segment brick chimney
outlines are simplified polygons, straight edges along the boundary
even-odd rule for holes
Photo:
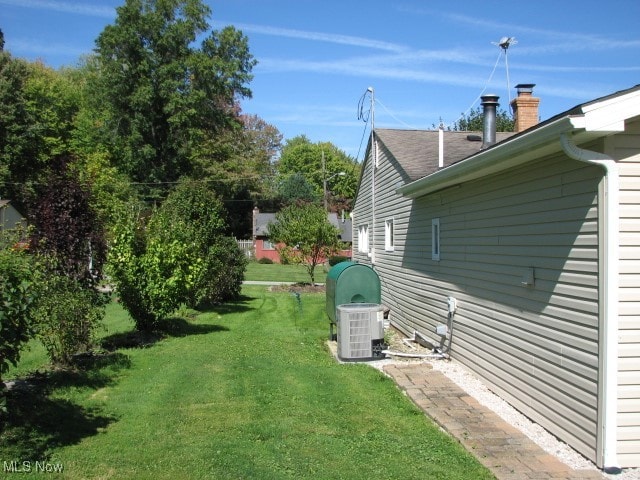
[[[518,95],[511,103],[513,111],[515,124],[515,132],[521,132],[539,123],[539,115],[538,111],[540,99],[532,96],[533,88],[536,84],[518,84],[516,87]]]

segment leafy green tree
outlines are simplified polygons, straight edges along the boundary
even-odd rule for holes
[[[35,303],[39,337],[45,346],[53,363],[69,365],[74,354],[86,351],[90,348],[93,334],[104,315],[104,298],[95,288],[101,276],[106,253],[106,243],[103,228],[90,204],[90,191],[78,183],[75,173],[69,166],[73,159],[65,156],[59,156],[52,160],[46,184],[38,191],[38,201],[32,211],[33,233],[30,240],[31,249],[40,257],[45,273],[43,280],[38,284],[38,297]]]
[[[467,115],[462,114],[460,119],[454,123],[452,130],[457,131],[483,131],[484,114],[482,108],[479,107],[471,110]],[[498,109],[496,113],[496,130],[499,132],[514,132],[515,124],[513,117],[505,110]]]
[[[149,229],[150,235],[159,238],[164,245],[174,242],[188,246],[184,257],[189,263],[188,267],[193,276],[188,283],[188,287],[185,293],[185,302],[194,307],[218,303],[238,297],[246,265],[246,258],[234,239],[226,236],[226,212],[222,203],[214,192],[204,182],[181,182],[154,215]]]
[[[313,284],[315,280],[314,271],[316,266],[331,255],[335,254],[340,249],[341,243],[338,238],[339,230],[329,222],[326,212],[323,207],[312,204],[292,204],[275,214],[275,220],[268,225],[269,236],[272,242],[285,245],[278,248],[280,255],[289,261],[305,265]]]
[[[31,127],[33,120],[29,113],[24,91],[24,85],[28,78],[29,67],[26,61],[12,58],[8,52],[0,52],[0,192],[4,198],[10,197],[14,203],[21,211],[26,212],[24,203],[20,202],[24,196],[16,193],[21,189],[17,184],[23,181],[25,169],[31,164],[36,164],[32,141],[35,135]]]
[[[132,317],[139,331],[152,331],[161,319],[165,318],[178,308],[186,299],[186,293],[195,275],[194,270],[201,268],[201,261],[193,265],[187,255],[189,250],[187,244],[174,240],[168,242],[149,234],[149,219],[145,217],[138,205],[131,205],[128,212],[124,212],[119,216],[120,220],[114,227],[109,256],[109,267],[111,275],[122,304]]]
[[[271,184],[273,177],[273,161],[280,148],[282,136],[276,128],[254,115],[239,115],[240,124],[226,129],[203,141],[197,148],[194,157],[195,169],[191,178],[207,182],[221,198],[228,213],[228,233],[240,238],[250,235],[253,205],[262,199],[271,195]]]
[[[145,256],[147,255],[146,218],[143,214],[141,206],[132,201],[130,204],[124,205],[116,217],[117,221],[113,227],[109,252],[109,262],[108,267],[110,275],[122,304],[129,313],[140,331],[151,330],[162,313],[153,310],[150,297],[154,294],[148,278],[149,273],[145,268]],[[171,309],[176,308],[170,305]]]
[[[239,295],[246,262],[244,255],[235,241],[224,234],[226,226],[223,206],[214,193],[206,188],[206,183],[184,182],[177,187],[154,213],[146,220],[138,208],[131,208],[129,212],[120,216],[121,220],[116,226],[110,252],[110,270],[122,303],[132,316],[139,330],[153,329],[161,319],[165,318],[181,305],[203,306],[235,298]]]
[[[19,60],[12,59],[8,53],[0,53],[0,146],[0,182],[5,181],[3,195],[10,196],[14,202],[23,212],[27,213],[35,200],[35,186],[43,181],[51,160],[57,156],[67,154],[71,151],[71,141],[74,129],[74,121],[79,109],[79,93],[70,70],[55,71],[39,62],[29,63]]]
[[[297,172],[283,179],[278,189],[278,196],[286,206],[287,205],[301,201],[306,202],[318,202],[320,198],[312,185],[310,184],[302,173]]]
[[[75,116],[70,147],[76,157],[76,161],[71,165],[77,176],[79,183],[89,186],[92,194],[90,198],[91,205],[108,235],[116,221],[116,217],[123,207],[138,195],[128,176],[120,171],[114,164],[114,157],[109,147],[109,143],[104,129],[107,119],[104,108],[95,104],[92,88],[100,74],[95,57],[88,57],[78,69],[67,71],[67,75],[75,86],[79,99],[79,110]]]
[[[232,27],[210,32],[197,49],[193,45],[197,38],[209,29],[207,21],[211,11],[201,0],[127,0],[118,9],[115,23],[106,27],[96,40],[97,59],[100,73],[94,85],[95,101],[106,108],[103,129],[109,136],[116,165],[136,182],[166,186],[166,182],[174,182],[192,171],[192,158],[195,146],[234,121],[236,100],[252,94],[247,87],[255,61],[249,52],[247,38]]]
[[[57,274],[48,274],[43,279],[38,289],[38,297],[36,301],[36,321],[39,338],[45,347],[52,363],[67,366],[72,364],[74,355],[87,352],[93,347],[94,333],[104,317],[105,312],[106,298],[94,290],[87,288],[75,279]]]
[[[21,237],[15,232],[0,229],[0,387],[4,388],[2,381],[2,375],[7,372],[10,364],[16,366],[22,349],[35,333],[34,303],[37,296],[37,284],[41,274],[41,270],[34,256],[29,254],[20,243]],[[0,411],[3,411],[3,396],[0,390]]]
[[[296,173],[302,174],[313,187],[317,196],[321,199],[324,194],[325,178],[327,181],[327,192],[330,209],[334,210],[338,207],[349,210],[357,188],[360,174],[360,165],[334,145],[328,142],[311,143],[308,138],[303,135],[289,140],[285,143],[276,166],[279,177],[285,179]],[[343,171],[345,175],[340,175]]]

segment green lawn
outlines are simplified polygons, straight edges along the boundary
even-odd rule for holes
[[[454,440],[444,434],[407,399],[390,379],[368,365],[337,364],[325,346],[327,329],[323,294],[302,294],[300,299],[288,292],[275,293],[262,286],[245,286],[243,300],[173,323],[165,337],[142,348],[130,346],[132,324],[116,303],[109,306],[104,345],[121,345],[104,356],[86,362],[74,373],[50,373],[37,389],[10,395],[11,421],[0,437],[0,467],[32,468],[19,478],[37,476],[35,466],[63,466],[63,474],[46,474],[47,478],[90,479],[389,479],[488,479],[494,477]],[[33,366],[41,352],[33,350],[24,357]]]
[[[300,283],[310,283],[310,278],[305,266],[299,265],[265,264],[261,264],[257,262],[250,262],[247,266],[245,276],[245,280],[260,281],[276,281]],[[326,273],[323,265],[319,265],[314,269],[315,283],[324,283],[326,280]]]

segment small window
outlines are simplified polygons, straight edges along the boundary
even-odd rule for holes
[[[387,219],[385,222],[385,251],[394,251],[394,219]]]
[[[432,219],[432,260],[439,261],[440,259],[440,222],[439,218],[434,218],[436,219]]]
[[[269,240],[263,240],[263,250],[275,250],[275,247],[273,243]]]
[[[361,225],[358,229],[358,251],[362,253],[369,253],[369,236],[368,225]]]

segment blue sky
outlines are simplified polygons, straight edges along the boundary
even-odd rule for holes
[[[369,86],[375,90],[375,127],[428,129],[441,121],[451,125],[465,112],[478,106],[481,93],[495,93],[501,97],[501,107],[506,109],[518,83],[535,83],[534,94],[541,98],[540,115],[543,120],[592,99],[640,84],[640,2],[636,0],[488,1],[370,0],[206,0],[214,12],[209,22],[216,29],[232,24],[248,35],[251,52],[259,62],[254,71],[253,98],[242,103],[244,112],[255,114],[277,127],[287,139],[302,133],[314,141],[330,141],[350,155],[362,160],[369,126],[357,118],[358,102]],[[115,19],[115,10],[124,0],[0,0],[0,26],[5,36],[5,49],[15,56],[31,60],[40,59],[49,66],[76,65],[82,55],[91,52],[96,36]],[[516,37],[506,55],[496,44],[503,37]],[[364,104],[369,109],[369,97]]]

